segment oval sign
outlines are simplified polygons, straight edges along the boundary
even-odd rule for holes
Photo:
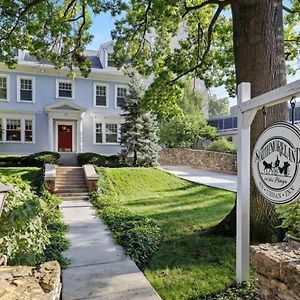
[[[286,122],[279,122],[273,124],[264,130],[258,139],[255,145],[252,158],[252,172],[256,186],[262,195],[268,200],[274,204],[283,204],[288,203],[298,198],[300,191],[300,129],[297,127]]]

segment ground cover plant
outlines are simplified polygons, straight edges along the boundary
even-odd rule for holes
[[[37,168],[0,168],[0,182],[7,184],[13,187],[6,199],[2,215],[0,219],[0,253],[7,255],[9,264],[14,265],[34,265],[51,260],[58,260],[64,267],[68,262],[60,253],[68,248],[68,242],[65,236],[66,228],[61,219],[61,214],[57,208],[60,203],[60,199],[46,191],[43,184],[43,177],[42,170]]]
[[[210,235],[208,230],[219,222],[232,208],[234,204],[234,193],[190,183],[155,168],[127,168],[111,169],[99,168],[101,192],[103,196],[113,194],[115,199],[131,213],[146,216],[159,224],[162,233],[162,237],[158,251],[153,254],[144,271],[147,277],[163,299],[204,299],[218,294],[233,284],[235,277],[235,239],[226,237]],[[101,213],[102,208],[98,207],[101,215],[110,213],[108,209]],[[112,222],[116,221],[115,217],[111,214]]]

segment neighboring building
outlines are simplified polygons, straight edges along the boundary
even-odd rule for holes
[[[216,117],[208,119],[208,124],[216,128],[219,135],[224,137],[231,141],[236,145],[237,145],[237,106],[233,106],[230,110],[230,115],[228,116],[224,116]],[[298,102],[296,103],[295,112],[295,123],[298,127],[300,123],[300,103]],[[292,110],[290,107],[289,112],[289,120],[292,120]]]
[[[93,152],[103,154],[111,154],[120,152],[119,137],[122,121],[120,103],[124,100],[129,80],[121,71],[115,68],[111,56],[113,49],[111,42],[101,46],[99,51],[85,51],[85,55],[91,60],[92,70],[88,79],[82,78],[79,73],[75,80],[70,80],[67,76],[68,70],[57,70],[51,65],[46,63],[40,64],[27,54],[22,52],[18,54],[19,62],[15,70],[9,70],[4,64],[0,64],[0,153],[21,154],[27,154],[47,150],[51,151],[80,153],[85,152]]]

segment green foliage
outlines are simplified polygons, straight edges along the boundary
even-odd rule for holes
[[[208,145],[209,146],[205,149],[208,151],[222,152],[225,153],[236,154],[236,147],[233,143],[229,141],[225,138],[221,138],[217,140]]]
[[[158,138],[157,134],[158,128],[156,117],[151,113],[145,110],[142,105],[142,89],[138,80],[133,74],[129,86],[129,92],[124,102],[121,106],[124,112],[122,115],[125,119],[125,121],[121,128],[121,138],[120,142],[122,149],[122,154],[126,157],[133,156],[133,164],[135,167],[139,163],[145,166],[153,166],[157,164],[159,147],[158,144]]]
[[[194,143],[200,140],[210,140],[215,138],[216,134],[216,129],[213,127],[208,125],[206,119],[205,121],[203,113],[204,107],[202,94],[192,89],[189,83],[188,83],[184,91],[183,97],[177,100],[177,104],[181,111],[181,113],[170,118],[162,118],[160,122],[160,130],[159,134],[160,138],[160,144],[162,144],[172,148],[189,147]]]
[[[218,99],[217,98],[214,94],[213,96],[209,98],[209,117],[225,116],[230,114],[229,104],[229,100],[228,98]]]
[[[99,167],[117,167],[124,166],[125,164],[122,159],[121,155],[116,155],[106,156],[94,153],[80,153],[82,154],[78,154],[77,159],[78,164],[81,166],[85,164],[91,164],[95,165]]]
[[[158,246],[161,238],[161,232],[159,227],[156,222],[149,218],[135,213],[124,207],[118,200],[117,196],[114,192],[109,177],[103,173],[99,181],[97,190],[92,195],[93,204],[97,207],[97,211],[99,215],[103,219],[110,229],[115,240],[121,245],[122,245],[126,253],[133,259],[140,269],[143,269],[154,253],[158,250]]]
[[[117,199],[120,204],[135,214],[150,218],[159,224],[162,232],[158,251],[153,254],[144,271],[147,278],[163,299],[200,299],[205,295],[219,293],[234,283],[235,277],[235,239],[216,235],[212,236],[208,233],[210,228],[216,224],[231,210],[234,205],[235,194],[227,191],[212,188],[191,183],[156,168],[115,168],[113,169],[98,169],[100,177],[99,188],[104,189],[103,194],[108,195],[105,200],[102,196],[102,201],[110,203],[112,199]]]
[[[45,151],[43,151],[26,156],[10,155],[6,155],[0,156],[0,167],[33,167],[42,167],[46,164],[58,164],[59,158],[60,158],[60,154],[55,152]]]
[[[0,252],[8,256],[9,263],[15,265],[19,264],[34,265],[50,260],[56,259],[64,266],[68,261],[61,255],[61,251],[66,250],[68,246],[68,242],[65,237],[66,228],[61,221],[61,214],[57,208],[60,203],[59,199],[45,190],[42,185],[39,185],[38,192],[34,191],[27,181],[21,180],[21,174],[14,174],[7,176],[0,175],[0,181],[13,187],[6,199],[2,215],[0,221]],[[43,178],[43,174],[40,170],[36,175],[36,178]]]
[[[295,237],[300,238],[300,199],[299,199],[294,202],[290,204],[278,206],[277,208],[277,212],[280,218],[281,222],[280,226],[279,227],[283,228],[286,232],[287,234]]]

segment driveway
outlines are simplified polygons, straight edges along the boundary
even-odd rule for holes
[[[178,165],[160,165],[160,167],[166,171],[171,173],[183,179],[193,182],[222,189],[235,192],[237,191],[237,176],[229,174],[199,169],[188,166]]]

